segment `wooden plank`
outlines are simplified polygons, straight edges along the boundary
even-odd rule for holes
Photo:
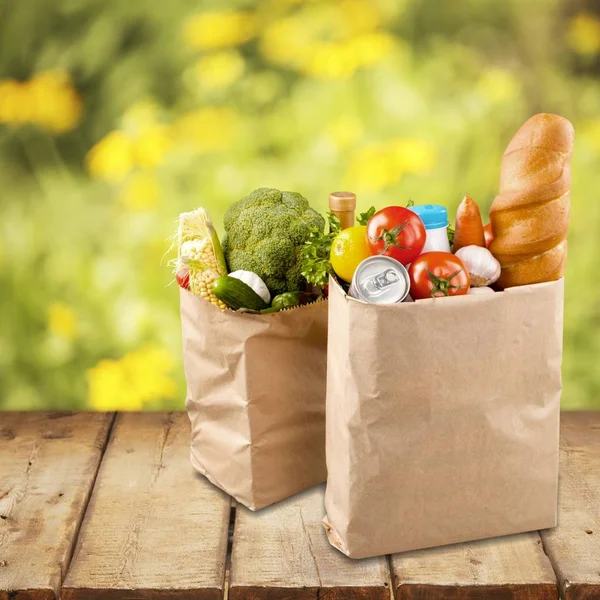
[[[473,600],[482,598],[504,600],[552,600],[558,597],[557,583],[551,564],[544,552],[538,533],[529,533],[400,554],[391,556],[391,561],[396,597],[402,600]]]
[[[68,413],[0,413],[0,600],[14,599],[31,600],[54,599],[58,594],[63,575],[69,562],[79,525],[83,517],[112,421],[112,414]]]
[[[310,600],[317,598],[346,599],[384,600],[390,598],[389,571],[385,557],[358,561],[347,558],[329,545],[321,522],[324,512],[323,502],[324,486],[320,486],[255,513],[238,505],[235,522],[231,560],[229,600],[261,600],[265,599]]]
[[[561,424],[561,459],[558,527],[552,530],[543,531],[542,536],[546,550],[558,575],[562,593],[567,600],[591,600],[600,598],[600,412],[588,413],[563,413]]]
[[[222,597],[225,568],[230,505],[229,498],[201,477],[194,475],[189,460],[190,425],[186,414],[127,413],[118,414],[81,530],[73,559],[62,589],[63,600],[175,598],[182,599],[218,600]]]

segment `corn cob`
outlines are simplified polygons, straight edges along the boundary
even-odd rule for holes
[[[199,208],[193,211],[181,214],[179,219],[178,240],[178,255],[176,270],[187,268],[189,272],[189,280],[190,292],[211,302],[223,310],[228,307],[213,294],[213,282],[219,277],[228,273],[222,249],[215,229],[208,213],[204,208]]]

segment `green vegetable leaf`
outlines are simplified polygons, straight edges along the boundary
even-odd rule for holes
[[[330,213],[328,217],[330,224],[331,231],[328,233],[324,233],[315,228],[311,232],[307,241],[301,251],[301,273],[308,283],[317,286],[324,287],[328,282],[329,274],[333,273],[329,258],[330,254],[331,244],[335,236],[340,230],[339,219]]]
[[[339,218],[333,212],[328,212],[327,215],[330,233],[336,234],[341,231],[341,224]]]
[[[361,225],[366,226],[369,220],[373,215],[376,211],[375,207],[371,206],[366,212],[362,213],[360,213],[358,217],[356,219],[359,225]]]
[[[406,208],[409,208],[415,205],[414,201],[411,199],[410,198],[406,205]]]
[[[451,248],[453,246],[454,242],[455,230],[449,226],[447,228],[447,234]]]

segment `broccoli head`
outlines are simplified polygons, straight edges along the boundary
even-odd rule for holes
[[[298,193],[266,188],[260,188],[230,206],[224,217],[225,236],[223,240],[223,248],[230,271],[242,269],[254,272],[262,278],[272,294],[301,290],[306,283],[301,274],[301,251],[311,232],[317,229],[322,233],[325,225],[325,219],[309,206],[308,201]]]

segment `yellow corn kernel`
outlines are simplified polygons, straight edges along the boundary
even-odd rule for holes
[[[217,234],[206,210],[200,208],[194,211],[180,215],[178,238],[178,247],[179,253],[177,262],[178,268],[187,267],[190,274],[190,290],[193,294],[203,298],[218,306],[223,310],[227,308],[225,304],[216,298],[212,290],[214,281],[219,277],[227,273],[225,261],[220,243]]]

